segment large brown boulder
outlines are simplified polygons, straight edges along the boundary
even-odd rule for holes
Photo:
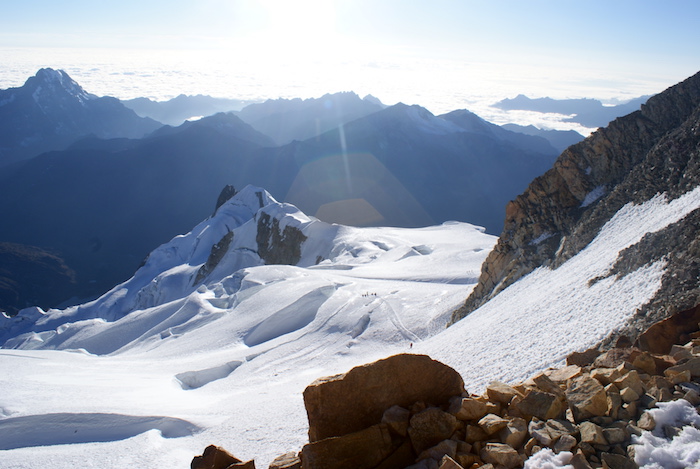
[[[407,408],[420,401],[437,406],[448,404],[450,397],[461,395],[464,391],[464,384],[460,374],[450,367],[425,355],[400,354],[365,365],[356,367],[344,374],[319,379],[307,387],[303,393],[309,424],[309,442],[314,442],[325,438],[339,436],[359,431],[379,423],[385,410],[395,405]]]
[[[642,350],[660,354],[667,354],[673,345],[678,343],[682,343],[681,336],[697,330],[700,319],[700,304],[693,308],[677,313],[670,317],[654,324],[638,337],[638,342],[639,346]]]
[[[328,438],[307,444],[302,450],[301,454],[302,468],[307,469],[374,469],[398,450],[403,443],[401,439],[393,435],[386,424],[378,424],[360,431],[337,437]]]

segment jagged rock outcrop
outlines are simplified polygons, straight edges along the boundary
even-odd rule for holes
[[[301,245],[307,238],[300,229],[289,225],[281,227],[277,218],[274,218],[265,212],[261,212],[257,224],[257,229],[256,240],[258,247],[258,255],[264,260],[266,264],[279,264],[296,265],[301,258]]]
[[[582,250],[617,211],[629,202],[640,203],[661,192],[672,200],[700,185],[700,73],[651,98],[641,110],[617,119],[582,142],[572,146],[562,153],[551,170],[534,180],[525,192],[507,205],[504,229],[496,246],[483,265],[479,282],[463,306],[453,314],[453,322],[460,319],[539,266],[549,266],[555,268]],[[638,315],[625,333],[634,338],[648,325],[675,312],[692,307],[699,299],[697,221],[699,215],[697,211],[657,233],[648,235],[642,242],[623,252],[610,275],[623,275],[646,263],[664,257],[668,260],[663,286],[655,298]]]
[[[203,281],[214,269],[219,263],[226,253],[234,237],[234,231],[228,231],[222,238],[221,240],[212,246],[210,254],[206,261],[197,272],[194,282],[195,285]]]

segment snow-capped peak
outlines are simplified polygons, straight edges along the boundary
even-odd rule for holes
[[[43,68],[38,71],[36,75],[27,80],[25,86],[29,85],[34,87],[33,97],[38,103],[45,95],[46,90],[54,92],[62,90],[82,103],[88,100],[97,98],[96,96],[88,93],[63,70],[56,70],[49,68]]]

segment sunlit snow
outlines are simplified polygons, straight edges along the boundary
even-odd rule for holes
[[[624,322],[658,290],[665,266],[660,260],[622,278],[610,277],[589,285],[589,280],[607,273],[620,250],[638,241],[646,232],[658,230],[700,206],[700,189],[668,203],[662,195],[644,204],[625,206],[603,229],[590,246],[556,270],[540,268],[502,292],[494,300],[450,328],[444,329],[453,310],[465,300],[477,279],[481,264],[496,240],[473,225],[454,222],[422,229],[356,228],[325,224],[275,200],[258,188],[248,187],[220,208],[215,216],[155,251],[134,277],[94,302],[62,311],[25,310],[20,317],[0,322],[0,334],[7,347],[0,352],[0,458],[5,468],[57,467],[184,467],[209,444],[220,444],[241,458],[256,458],[256,466],[265,468],[276,455],[299,450],[306,440],[307,422],[300,393],[313,379],[399,352],[427,353],[456,368],[464,376],[467,388],[478,393],[491,379],[518,380],[561,361],[571,351],[589,347]],[[306,236],[298,266],[264,265],[256,253],[256,223],[263,212],[279,220],[281,226],[298,227]],[[234,231],[233,241],[222,261],[199,285],[192,282],[211,250],[229,229]]]

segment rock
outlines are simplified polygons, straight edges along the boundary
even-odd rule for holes
[[[441,461],[440,464],[439,469],[465,469],[461,465],[456,462],[455,460],[448,456],[444,456]]]
[[[647,374],[652,375],[656,374],[657,370],[657,363],[653,356],[649,353],[645,351],[639,354],[634,358],[633,357],[632,365],[639,370]]]
[[[545,371],[544,374],[549,377],[549,379],[558,384],[565,383],[569,380],[581,375],[582,371],[581,367],[576,365],[568,365],[562,368],[550,370]]]
[[[613,445],[620,444],[628,440],[629,436],[626,431],[622,428],[616,427],[612,427],[608,428],[603,428],[602,432],[604,437],[608,444]]]
[[[455,459],[462,467],[467,468],[471,468],[474,464],[478,464],[478,466],[483,466],[483,461],[481,461],[480,457],[474,454],[470,453],[464,454],[458,454]]]
[[[609,453],[602,453],[601,458],[603,465],[603,469],[639,469],[636,463],[625,456],[617,454]]]
[[[379,465],[374,469],[404,469],[415,461],[415,453],[409,439],[406,439],[403,444]],[[434,468],[437,468],[437,464],[435,464]]]
[[[622,376],[619,370],[615,368],[596,368],[591,371],[590,376],[600,382],[604,387],[616,380],[622,377]]]
[[[260,212],[257,222],[257,226],[256,241],[260,258],[264,260],[266,265],[280,264],[285,265],[297,265],[301,257],[301,246],[307,238],[299,228],[289,225],[285,226],[284,228],[280,227],[279,220],[264,212]]]
[[[472,398],[466,398],[456,397],[451,400],[450,405],[449,412],[457,417],[457,419],[465,421],[473,420],[477,420],[485,416],[488,412],[486,403],[484,401]]]
[[[402,442],[391,434],[387,424],[378,424],[363,430],[337,437],[331,437],[309,443],[303,447],[301,454],[302,468],[307,469],[373,469],[398,449]]]
[[[532,380],[534,383],[541,391],[552,394],[560,398],[565,398],[565,394],[561,387],[548,376],[544,373],[537,374]]]
[[[228,231],[221,239],[220,241],[212,246],[211,250],[206,262],[198,269],[194,282],[195,286],[200,283],[213,271],[223,258],[227,251],[234,237],[234,231]]]
[[[611,383],[606,386],[605,389],[607,397],[608,405],[608,409],[606,414],[614,419],[617,419],[622,405],[622,398],[619,391],[615,385]]]
[[[677,313],[663,320],[652,325],[638,337],[637,342],[640,349],[654,353],[661,354],[667,354],[673,345],[679,343],[680,335],[696,331],[700,320],[700,305],[693,308]]]
[[[570,435],[562,435],[555,444],[553,449],[555,453],[559,453],[563,451],[569,451],[577,445],[577,439]]]
[[[508,469],[514,468],[519,466],[522,464],[522,460],[518,452],[510,446],[499,443],[487,443],[485,447],[481,450],[481,457],[483,461],[496,465],[501,465]]]
[[[516,414],[528,419],[535,417],[542,420],[557,418],[563,415],[565,408],[563,403],[563,399],[556,395],[534,389],[530,389],[524,397],[516,396],[511,403],[511,408]]]
[[[242,461],[234,456],[224,449],[211,444],[210,446],[206,447],[202,455],[194,457],[191,463],[191,469],[225,469],[234,464],[242,463]]]
[[[496,381],[493,381],[487,388],[486,392],[488,396],[491,401],[500,403],[508,405],[513,398],[514,397],[521,394],[512,387],[504,383]]]
[[[588,462],[585,457],[585,456],[581,450],[578,450],[570,462],[571,466],[573,466],[573,469],[593,469]]]
[[[385,410],[395,405],[407,408],[420,400],[436,405],[446,405],[451,397],[461,395],[464,391],[464,386],[461,376],[453,369],[424,355],[400,354],[370,364],[354,368],[345,374],[319,379],[307,387],[304,392],[304,401],[309,421],[309,438],[311,442],[333,436],[338,436],[361,430],[380,422]]]
[[[618,389],[622,390],[627,387],[631,388],[639,397],[645,393],[644,386],[636,370],[632,370],[623,376],[617,379],[613,382]]]
[[[531,420],[528,426],[529,433],[540,445],[549,447],[554,444],[554,440],[546,427],[545,422],[537,420]]]
[[[691,378],[700,378],[700,357],[694,357],[681,364],[673,366],[664,371],[665,376],[669,376],[671,377],[675,375],[686,371],[690,373]]]
[[[607,445],[608,443],[603,434],[602,428],[599,426],[591,422],[586,421],[579,424],[579,429],[580,433],[581,441],[593,445]]]
[[[236,188],[232,185],[226,185],[222,190],[218,196],[214,212],[214,215],[218,209],[225,203],[237,194]]]
[[[480,441],[487,440],[488,436],[484,430],[480,426],[476,425],[467,425],[465,428],[465,441],[471,444]]]
[[[426,449],[431,447],[443,440],[450,438],[458,426],[457,420],[453,415],[434,407],[431,407],[411,417],[408,433],[416,453],[420,453]]]
[[[422,459],[431,458],[439,462],[444,456],[448,456],[452,458],[456,457],[458,445],[459,442],[455,440],[444,440],[436,445],[430,448],[425,450],[419,454],[418,459]]]
[[[629,358],[635,349],[631,348],[620,349],[616,348],[608,350],[602,354],[594,361],[593,366],[596,368],[615,368],[624,363],[629,361]]]
[[[637,425],[640,428],[644,430],[651,431],[655,429],[656,423],[651,413],[647,412],[644,412],[639,419]]]
[[[602,385],[596,380],[587,375],[583,375],[570,381],[569,386],[566,391],[566,396],[574,418],[578,423],[590,417],[605,415],[608,408],[607,395]]]
[[[664,373],[665,376],[667,376],[672,384],[677,385],[684,382],[688,382],[692,379],[690,370],[685,369],[681,371],[673,370],[669,368]]]
[[[301,460],[298,454],[294,452],[290,452],[279,456],[272,461],[268,469],[301,469]]]
[[[545,428],[549,435],[552,441],[556,442],[561,436],[566,435],[575,436],[579,434],[578,427],[572,423],[567,420],[559,419],[552,419],[545,422]]]
[[[495,414],[488,414],[479,420],[478,424],[484,431],[488,435],[492,435],[498,432],[502,429],[505,428],[509,421]]]
[[[403,437],[407,436],[407,432],[410,418],[410,411],[402,407],[395,405],[385,411],[382,417],[381,423],[387,424],[391,431]]]
[[[508,419],[508,423],[499,433],[499,438],[501,442],[510,446],[516,449],[520,448],[524,442],[528,434],[527,422],[521,418],[514,417]]]
[[[595,360],[601,353],[597,348],[592,348],[582,352],[573,352],[567,356],[566,361],[567,365],[574,365],[579,367],[583,367],[592,364]]]
[[[629,387],[626,387],[620,390],[620,396],[623,401],[627,403],[636,401],[640,399],[639,393],[638,395],[635,391],[635,390]]]

